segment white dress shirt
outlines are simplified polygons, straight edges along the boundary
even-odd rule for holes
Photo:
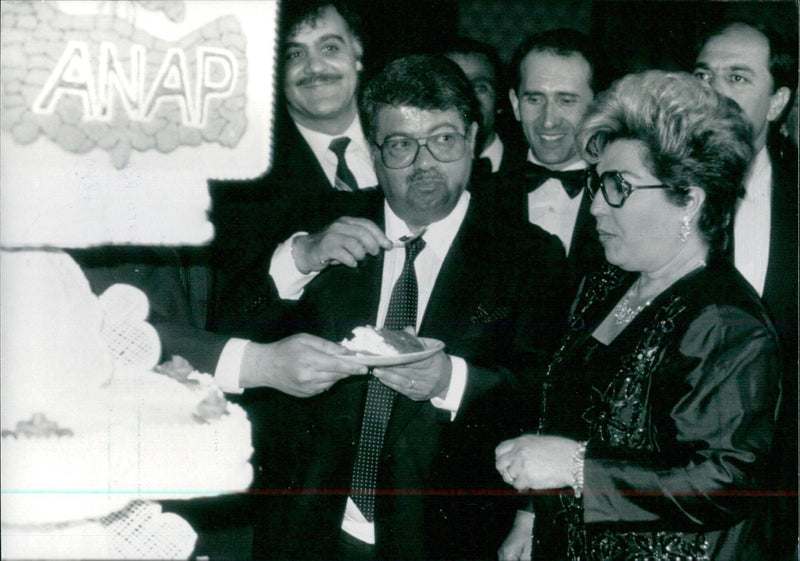
[[[528,193],[528,216],[530,222],[539,226],[548,232],[557,236],[561,241],[565,249],[566,254],[569,255],[573,235],[584,192],[582,191],[574,198],[570,198],[563,188],[559,180],[550,178],[534,191]],[[586,168],[587,163],[581,160],[559,171],[572,171]],[[537,159],[529,149],[527,160],[541,166],[548,167]]]
[[[493,141],[481,153],[479,157],[482,158],[488,158],[491,164],[491,169],[492,173],[496,173],[499,169],[502,162],[504,147],[503,143],[499,136],[495,133]]]
[[[335,178],[338,161],[336,156],[329,148],[331,141],[335,138],[346,136],[351,139],[345,151],[345,159],[358,184],[360,189],[377,186],[377,182],[367,142],[365,138],[359,117],[357,115],[353,122],[342,134],[333,136],[312,130],[295,123],[300,133],[306,141],[319,162],[331,185],[335,185]],[[249,341],[232,337],[224,347],[219,359],[214,373],[215,379],[220,388],[227,393],[239,393],[243,391],[239,384],[239,377],[245,346]]]
[[[342,134],[330,135],[312,130],[295,123],[300,133],[306,141],[319,162],[331,185],[335,184],[336,169],[339,161],[329,147],[333,139],[345,136],[350,137],[350,143],[346,146],[345,157],[346,163],[356,180],[360,189],[374,187],[378,184],[373,165],[369,148],[358,115],[353,122]]]
[[[766,146],[756,156],[749,171],[745,185],[746,191],[745,197],[740,200],[734,223],[734,258],[735,266],[761,297],[763,294],[769,257],[771,225],[771,196],[772,168]]]
[[[452,212],[440,221],[429,225],[423,238],[427,244],[414,261],[418,284],[417,331],[420,326],[442,264],[463,221],[469,205],[470,194],[465,190]],[[291,255],[291,238],[276,248],[270,263],[270,273],[281,297],[285,299],[299,299],[306,285],[317,273],[304,274],[298,272]],[[400,275],[405,261],[405,248],[397,248],[384,253],[381,292],[375,325],[380,327],[384,323],[393,286]],[[432,398],[430,403],[435,407],[450,411],[453,420],[458,410],[467,384],[467,365],[462,358],[450,355],[452,369],[450,385],[444,399]],[[374,524],[367,521],[349,496],[341,529],[366,543],[375,544]],[[393,212],[388,203],[384,203],[387,237],[395,239],[412,233],[404,221]]]

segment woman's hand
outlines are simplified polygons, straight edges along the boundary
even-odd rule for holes
[[[498,551],[498,557],[499,561],[530,561],[532,554],[532,534],[534,519],[533,513],[525,511],[518,511],[512,528]]]
[[[496,458],[496,468],[506,482],[521,491],[528,489],[557,489],[571,486],[573,482],[573,457],[581,443],[562,437],[530,434],[522,436],[500,443],[495,450]]]

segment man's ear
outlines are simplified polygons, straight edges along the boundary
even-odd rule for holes
[[[375,168],[381,161],[381,151],[379,147],[373,142],[368,139],[367,138],[369,147],[371,159]]]
[[[363,65],[362,61],[363,55],[363,47],[361,41],[357,39],[353,38],[353,48],[356,60],[356,70],[360,72],[363,71]]]
[[[509,98],[513,111],[515,117],[517,121],[521,121],[519,109],[519,101],[515,91],[512,87],[509,91]]]
[[[477,122],[472,122],[467,132],[467,138],[469,142],[474,148],[475,144],[475,141],[479,126]]]
[[[789,88],[784,86],[777,89],[775,93],[771,95],[769,110],[767,116],[767,121],[774,121],[779,118],[789,101],[791,92]]]

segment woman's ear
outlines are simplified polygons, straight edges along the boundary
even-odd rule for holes
[[[706,198],[706,192],[698,186],[690,186],[688,189],[688,195],[686,203],[684,206],[685,212],[685,216],[688,216],[691,220],[695,220],[699,215],[700,210]]]

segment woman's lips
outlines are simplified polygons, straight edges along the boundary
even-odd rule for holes
[[[598,235],[598,237],[600,242],[606,241],[616,236],[613,234],[604,230],[597,229]]]

